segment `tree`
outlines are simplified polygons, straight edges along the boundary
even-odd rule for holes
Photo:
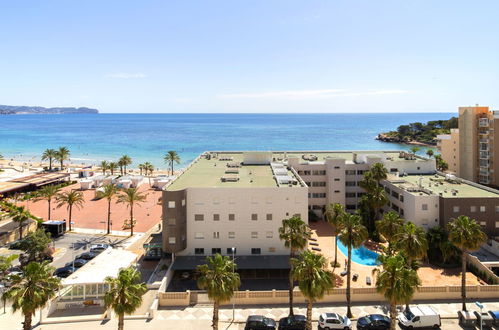
[[[443,228],[439,226],[431,227],[427,232],[427,241],[429,246],[428,253],[428,257],[430,261],[436,261],[446,263],[450,260],[458,256],[460,251],[448,240],[448,235],[447,231]]]
[[[3,295],[7,300],[11,301],[14,312],[20,310],[24,316],[23,330],[31,330],[32,318],[37,310],[43,308],[56,294],[59,288],[60,280],[52,275],[54,268],[49,266],[47,262],[37,263],[39,262],[31,262],[23,268],[23,275],[14,275],[10,276],[11,286]]]
[[[97,193],[97,197],[100,198],[106,198],[108,203],[108,207],[107,226],[107,234],[110,234],[111,226],[111,203],[118,193],[119,189],[114,185],[112,184],[108,184],[103,186],[104,191],[98,191]]]
[[[72,229],[72,213],[73,207],[80,209],[85,202],[85,200],[82,192],[73,190],[58,194],[56,198],[58,203],[57,208],[59,208],[65,205],[67,206],[68,214],[69,227],[69,231],[73,230]]]
[[[293,278],[298,281],[298,286],[304,297],[307,297],[307,321],[306,330],[312,330],[312,311],[313,303],[324,296],[326,292],[333,288],[334,284],[334,274],[327,270],[327,263],[325,258],[321,255],[307,250],[302,253],[299,257],[291,259],[293,267]]]
[[[282,220],[282,225],[279,229],[279,237],[284,243],[285,247],[290,249],[290,260],[295,257],[296,253],[306,248],[310,234],[310,229],[306,223],[298,216],[294,216],[290,218]],[[294,287],[293,272],[293,265],[290,261],[289,284],[289,315],[293,315],[293,291]]]
[[[340,241],[347,247],[348,251],[347,276],[347,288],[346,292],[347,306],[347,317],[352,318],[351,307],[351,287],[351,252],[352,248],[358,248],[364,243],[368,236],[367,229],[361,223],[361,217],[356,214],[350,214],[346,213],[343,219],[342,227],[339,236]]]
[[[53,149],[46,149],[43,153],[41,158],[43,162],[44,161],[48,160],[49,162],[49,169],[51,172],[52,168],[52,164],[54,159],[57,159],[57,151]]]
[[[338,247],[337,244],[337,236],[340,229],[341,229],[343,216],[344,216],[345,212],[343,205],[337,203],[327,205],[326,210],[326,218],[328,222],[334,227],[335,235],[335,240],[334,238],[335,246],[334,267],[335,269],[338,263],[337,258]]]
[[[376,221],[376,226],[377,232],[389,243],[386,249],[387,255],[393,255],[394,251],[394,246],[396,242],[396,236],[401,230],[405,221],[400,217],[398,213],[393,211],[391,211],[384,214],[381,220]]]
[[[410,151],[415,155],[421,148],[416,146],[412,146],[411,148],[410,146]]]
[[[140,175],[142,175],[144,170],[144,164],[139,164],[138,166],[140,173]]]
[[[373,164],[370,169],[369,171],[372,173],[372,177],[378,184],[379,186],[380,181],[386,179],[387,177],[388,171],[384,166],[382,163],[376,162],[378,163]]]
[[[6,282],[8,279],[8,271],[12,266],[13,261],[17,259],[19,256],[15,254],[14,255],[4,256],[0,256],[0,284],[3,284],[5,288],[6,286]],[[2,298],[4,313],[5,314],[6,297],[2,295]]]
[[[118,198],[118,203],[125,203],[130,210],[130,227],[131,231],[130,236],[133,236],[133,232],[135,221],[133,217],[133,213],[134,205],[137,205],[146,200],[147,194],[144,194],[139,191],[138,188],[129,188],[122,191]]]
[[[426,151],[426,155],[430,158],[434,155],[434,151],[431,149],[427,149]]]
[[[55,159],[59,161],[61,166],[61,171],[64,167],[64,162],[65,160],[69,160],[70,154],[70,152],[68,148],[64,147],[60,147],[56,152],[56,157]]]
[[[438,170],[443,172],[447,170],[448,170],[448,164],[445,162],[440,154],[437,154],[436,156],[435,154],[436,166]]]
[[[221,303],[229,301],[233,296],[235,291],[240,285],[240,279],[239,274],[235,272],[236,266],[234,262],[227,256],[221,256],[220,254],[216,254],[212,257],[206,257],[206,264],[197,266],[197,271],[198,275],[197,284],[200,289],[208,291],[207,292],[209,299],[213,301],[213,310],[212,327],[214,330],[218,330],[218,321],[219,307]]]
[[[118,315],[118,330],[124,330],[124,314],[131,314],[142,305],[142,296],[147,292],[147,288],[145,284],[140,282],[141,276],[139,272],[133,267],[129,267],[120,270],[116,278],[110,277],[106,277],[105,282],[109,287],[108,291],[104,294],[104,301],[107,308],[111,307],[113,309],[114,313]]]
[[[22,239],[23,237],[23,229],[24,223],[30,219],[38,219],[38,218],[34,216],[23,206],[19,206],[9,203],[6,202],[2,204],[4,205],[4,206],[8,211],[12,221],[18,223],[19,233],[19,238]]]
[[[164,158],[164,161],[170,166],[171,170],[171,174],[173,175],[174,171],[174,163],[179,164],[180,164],[181,160],[180,156],[178,155],[176,151],[168,151]]]
[[[151,163],[147,162],[146,161],[143,165],[143,169],[145,173],[146,177],[148,175],[152,175],[154,171],[154,167]]]
[[[378,292],[383,294],[390,304],[390,311],[391,325],[390,329],[395,330],[397,322],[397,313],[396,308],[397,304],[409,303],[411,300],[415,292],[417,287],[421,285],[421,282],[417,275],[417,273],[414,269],[407,267],[405,258],[400,254],[392,256],[382,257],[382,270],[376,269],[372,272],[377,275],[376,280],[376,288]]]
[[[46,185],[41,188],[41,189],[37,191],[37,195],[38,197],[34,200],[46,200],[48,203],[48,215],[47,220],[51,220],[51,203],[53,198],[59,193],[60,189],[58,186],[54,185]]]
[[[128,155],[124,155],[119,159],[118,164],[120,167],[121,175],[122,175],[126,174],[128,165],[132,164],[132,160]]]
[[[449,241],[455,246],[461,250],[462,276],[461,286],[462,306],[462,310],[466,312],[466,253],[477,250],[486,242],[487,238],[486,234],[482,230],[479,224],[474,219],[470,219],[469,217],[461,215],[447,224],[447,226],[449,233]]]
[[[99,167],[101,168],[103,176],[104,175],[106,175],[106,171],[107,171],[109,166],[108,162],[104,160],[100,162]]]
[[[108,166],[109,171],[110,169],[111,175],[114,175],[114,173],[119,167],[117,163],[115,162],[110,162],[109,161]]]
[[[48,251],[49,245],[52,241],[49,234],[43,229],[37,229],[37,230],[28,234],[21,242],[20,246],[20,250],[26,253],[27,258],[21,258],[20,260],[23,265],[32,262],[42,262],[44,256],[50,254]]]

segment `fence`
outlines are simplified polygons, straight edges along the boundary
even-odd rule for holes
[[[238,305],[281,304],[286,304],[288,301],[288,291],[282,290],[274,290],[270,291],[236,291],[232,301],[225,303],[228,305],[234,303]],[[427,286],[418,288],[413,300],[445,300],[460,299],[461,295],[461,286]],[[159,292],[159,306],[186,306],[200,303],[197,298],[206,295],[198,291],[188,291],[184,292]],[[466,287],[467,293],[467,297],[471,299],[499,298],[499,285],[492,285],[486,286],[474,285]],[[377,292],[375,288],[351,288],[351,298],[352,302],[382,302],[386,299]],[[345,294],[347,289],[341,288],[331,290],[320,302],[325,303],[337,303],[346,301]],[[296,303],[304,303],[305,299],[299,290],[294,290],[294,299]],[[204,298],[202,302],[205,303]]]

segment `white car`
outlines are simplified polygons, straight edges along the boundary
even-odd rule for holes
[[[319,320],[319,329],[329,330],[332,329],[337,329],[348,330],[352,329],[351,322],[351,321],[348,317],[339,315],[340,314],[334,313],[324,313],[320,315]]]

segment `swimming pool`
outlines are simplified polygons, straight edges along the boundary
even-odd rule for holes
[[[377,265],[376,260],[377,262],[378,254],[366,248],[362,245],[361,247],[356,249],[352,248],[351,255],[353,261],[360,264],[369,266],[373,266]],[[348,250],[346,246],[342,244],[342,242],[337,238],[338,249],[346,256],[348,256]]]

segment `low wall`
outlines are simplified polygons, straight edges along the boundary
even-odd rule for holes
[[[284,290],[274,290],[270,291],[237,291],[233,299],[225,304],[230,306],[233,302],[238,305],[259,305],[284,304],[288,303],[288,291]],[[418,288],[414,296],[413,300],[447,300],[460,299],[461,295],[461,286],[426,286]],[[205,293],[188,291],[184,292],[159,292],[159,306],[186,306],[196,304],[200,298],[204,304]],[[485,286],[476,285],[472,286],[467,286],[467,297],[471,299],[480,299],[495,298],[499,297],[499,285],[493,285]],[[373,288],[351,288],[351,298],[352,302],[384,302],[386,299]],[[332,290],[327,294],[318,302],[325,303],[337,303],[346,301],[346,289],[342,288]],[[295,303],[304,303],[305,299],[299,290],[294,290]]]
[[[5,245],[9,243],[13,242],[19,239],[19,227],[16,226],[15,229],[11,230],[10,232],[6,232],[0,235],[0,245]],[[37,222],[35,221],[31,221],[23,224],[23,237],[24,237],[31,232],[35,231],[37,227]]]
[[[499,283],[499,276],[498,276],[489,268],[484,264],[476,257],[472,255],[468,254],[467,255],[467,263],[472,265],[480,271],[485,273],[495,280],[495,283]]]

